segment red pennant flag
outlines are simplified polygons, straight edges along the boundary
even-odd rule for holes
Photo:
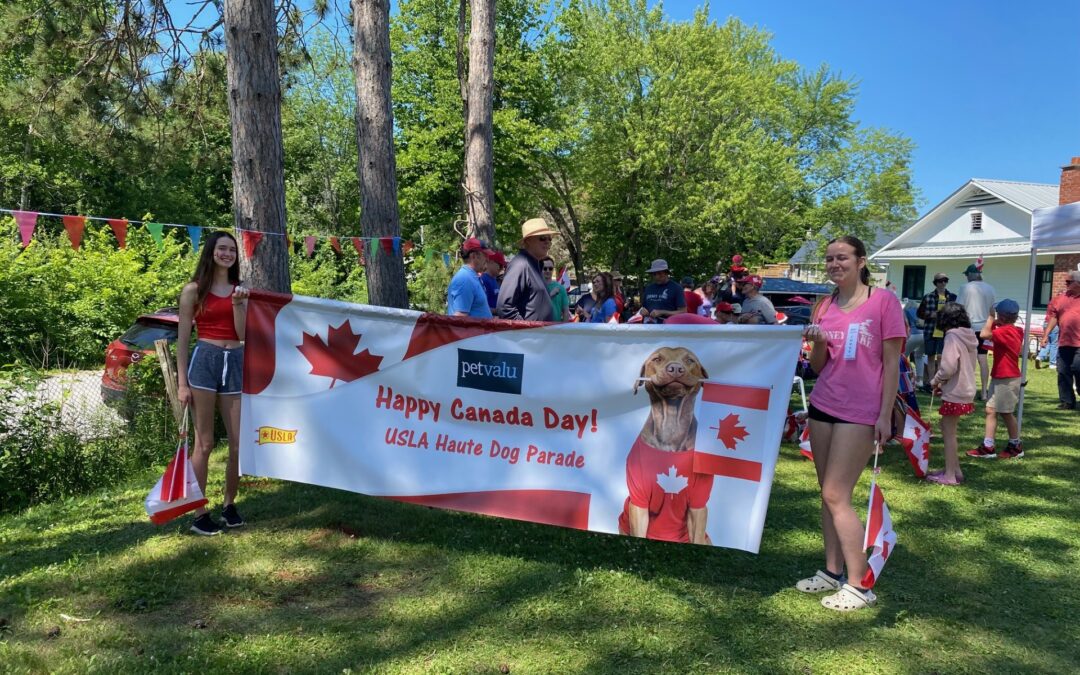
[[[393,237],[383,237],[378,240],[381,246],[385,253],[389,254],[393,254]]]
[[[36,221],[38,216],[38,212],[17,211],[13,211],[12,214],[17,223],[23,248],[27,247],[32,239],[34,231],[36,227]]]
[[[342,254],[342,249],[338,237],[330,237],[330,242],[332,247],[338,254]]]
[[[892,526],[891,516],[882,492],[875,479],[871,485],[866,529],[864,536],[864,549],[872,547],[872,551],[868,558],[868,565],[867,570],[861,582],[863,588],[872,588],[878,579],[886,561],[897,543],[897,536]]]
[[[126,249],[126,238],[128,226],[128,221],[125,219],[109,219],[108,222],[118,243],[120,249]]]
[[[316,238],[313,236],[305,236],[304,241],[304,245],[307,257],[311,257],[313,255],[316,242]]]
[[[402,249],[405,255],[409,254],[414,248],[414,244],[410,239],[404,242]]]
[[[363,258],[364,252],[362,239],[359,237],[351,237],[351,242],[354,248],[357,252],[361,258]]]
[[[86,217],[82,216],[73,216],[65,215],[62,218],[65,229],[66,230],[73,249],[77,251],[80,247],[85,227]]]
[[[257,245],[260,243],[264,236],[263,232],[244,230],[242,232],[242,236],[246,257],[250,259],[254,258]]]
[[[914,470],[916,477],[924,478],[928,469],[930,449],[930,426],[916,413],[909,407],[905,405],[906,414],[905,423],[901,444]]]

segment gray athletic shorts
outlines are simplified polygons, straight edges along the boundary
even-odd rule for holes
[[[219,394],[240,394],[242,387],[242,369],[244,354],[243,346],[231,349],[226,349],[204,341],[198,341],[190,357],[187,375],[188,383],[191,388],[215,392]]]

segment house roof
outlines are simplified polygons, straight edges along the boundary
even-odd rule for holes
[[[819,252],[819,248],[823,239],[831,237],[831,228],[826,227],[822,229],[818,236],[807,240],[793,256],[787,260],[789,264],[823,263]],[[887,225],[876,224],[874,242],[867,242],[869,250],[875,251],[886,244],[896,236],[896,231],[890,232],[886,231]],[[904,227],[900,231],[908,229]]]
[[[968,257],[980,255],[989,256],[1007,256],[1024,254],[1030,252],[1030,240],[983,241],[976,245],[966,241],[945,242],[928,245],[919,241],[905,247],[904,242],[913,238],[936,214],[944,209],[958,204],[962,206],[965,200],[984,198],[1000,200],[1028,214],[1037,208],[1058,205],[1058,185],[974,178],[966,183],[925,214],[910,227],[872,253],[870,259],[888,260],[895,259]]]

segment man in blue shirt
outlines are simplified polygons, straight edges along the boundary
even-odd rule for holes
[[[657,323],[661,323],[672,314],[686,313],[686,306],[685,297],[682,286],[670,279],[670,271],[665,260],[657,258],[646,272],[652,276],[653,283],[646,286],[642,294],[642,308],[639,313],[647,320]]]
[[[464,264],[453,277],[449,285],[447,295],[448,314],[452,316],[466,316],[490,319],[492,315],[485,291],[479,279],[480,272],[486,269],[488,259],[483,243],[475,238],[469,238],[463,244],[459,252]]]

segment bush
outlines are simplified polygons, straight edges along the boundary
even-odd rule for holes
[[[114,484],[154,464],[164,464],[170,458],[176,435],[176,428],[164,392],[161,373],[154,359],[146,359],[129,370],[129,394],[127,406],[133,412],[128,427],[113,425],[110,433],[100,435],[86,430],[100,430],[87,419],[73,424],[61,416],[61,401],[45,399],[40,393],[43,373],[27,368],[7,369],[0,379],[0,511],[10,511],[87,492]]]

